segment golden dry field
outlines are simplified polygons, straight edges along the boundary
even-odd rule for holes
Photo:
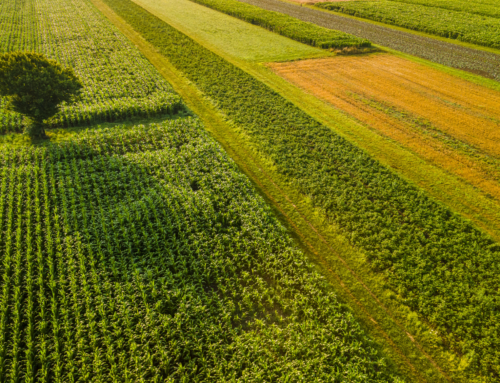
[[[423,158],[458,176],[500,201],[500,93],[435,70],[423,65],[387,54],[375,54],[370,56],[343,57],[268,64],[277,74],[355,118],[371,129],[394,140]]]

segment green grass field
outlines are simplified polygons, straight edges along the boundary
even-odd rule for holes
[[[236,58],[254,62],[285,61],[303,58],[321,57],[329,55],[329,52],[300,43],[227,15],[187,0],[137,0],[136,3],[153,13],[163,20],[184,30],[194,35],[206,44],[223,51]]]

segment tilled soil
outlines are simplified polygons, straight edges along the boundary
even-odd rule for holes
[[[277,0],[238,0],[240,1],[258,6],[264,9],[280,12],[305,21],[314,23],[320,26],[345,32],[368,39],[374,43],[383,46],[405,53],[419,57],[444,65],[474,73],[500,82],[500,55],[488,52],[465,47],[454,44],[393,29],[309,8]]]

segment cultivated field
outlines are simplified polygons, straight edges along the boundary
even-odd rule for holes
[[[326,59],[270,64],[271,68],[279,75],[350,115],[381,134],[398,142],[432,163],[458,176],[500,202],[500,108],[500,93],[471,83],[415,63],[386,54],[352,58],[338,57]]]
[[[47,146],[1,151],[0,226],[4,234],[0,242],[2,285],[0,304],[0,375],[2,382],[23,380],[45,382],[82,381],[219,381],[230,378],[275,380],[286,376],[297,381],[316,373],[320,379],[332,381],[346,376],[352,381],[394,381],[387,374],[377,351],[350,314],[343,309],[284,229],[247,180],[196,120],[182,119],[153,125],[91,130],[79,133],[67,142]]]
[[[207,132],[201,121],[170,109],[170,117],[158,122],[97,125],[88,120],[89,129],[72,129],[57,142],[22,142],[0,146],[0,381],[54,382],[199,381],[303,381],[314,375],[320,381],[401,382],[393,367],[347,307],[341,304],[325,279],[315,270],[301,248],[244,174]],[[85,9],[95,13],[72,23],[55,24],[53,32],[63,29],[65,34],[54,41],[74,42],[74,50],[99,37],[78,28],[99,20],[103,38],[109,30],[113,39],[98,47],[113,58],[123,51],[143,64],[164,88],[163,94],[176,100],[180,111],[187,109],[181,99],[137,49],[86,0],[59,0],[56,8],[37,8],[37,12],[15,13],[17,25],[40,25],[45,17],[70,16],[66,12]],[[69,49],[58,51],[53,39],[47,41],[43,48],[65,53],[66,64],[79,68]],[[113,78],[86,71],[96,88],[108,86]],[[106,61],[109,76],[115,67],[142,72],[141,68]],[[23,29],[13,28],[19,41],[24,41]],[[29,7],[42,2],[22,2]]]
[[[348,56],[334,54],[342,48],[370,48],[368,40],[242,3],[277,3],[270,0],[6,0],[0,4],[0,51],[35,50],[74,68],[84,84],[84,96],[47,122],[48,140],[17,134],[30,122],[5,110],[7,98],[1,100],[0,119],[3,135],[0,141],[0,382],[367,382],[382,383],[425,382],[494,383],[500,378],[500,186],[500,88],[495,81],[387,52]],[[495,18],[490,0],[472,5],[450,0],[436,0],[439,10]],[[327,12],[278,1],[285,8],[359,22]],[[486,52],[467,48],[476,65]],[[409,0],[405,5],[430,7],[430,0]],[[484,64],[490,79],[495,77],[493,61]]]
[[[384,0],[380,1],[359,1],[318,3],[319,7],[381,22],[457,40],[499,49],[500,45],[500,2],[496,0],[485,2],[473,3],[465,1],[443,0],[409,0],[397,1]]]
[[[497,328],[498,314],[488,295],[476,295],[477,285],[496,296],[497,292],[492,288],[498,279],[495,272],[483,272],[498,268],[499,248],[491,238],[475,228],[471,223],[430,199],[421,191],[385,168],[348,142],[245,72],[202,46],[130,1],[106,0],[104,1],[151,44],[159,48],[169,61],[202,91],[230,120],[235,121],[254,146],[255,150],[268,159],[279,174],[288,179],[290,184],[304,195],[308,195],[318,209],[322,209],[330,220],[336,223],[351,242],[365,253],[374,270],[384,275],[388,284],[404,303],[434,327],[444,343],[460,354],[471,356],[461,361],[473,369],[488,374],[497,372],[496,348],[499,337]],[[476,329],[471,333],[470,320]]]
[[[136,50],[132,49],[132,44],[117,33],[115,29],[91,3],[84,1],[63,1],[57,4],[58,12],[52,12],[55,2],[47,0],[18,2],[14,1],[5,1],[0,4],[0,53],[17,50],[24,50],[40,52],[66,65],[71,65],[84,84],[82,98],[74,105],[66,107],[49,123],[53,127],[62,127],[87,125],[98,122],[111,122],[134,118],[155,116],[176,113],[182,105],[180,98],[174,94],[170,86],[144,57]],[[21,116],[11,112],[5,112],[3,106],[4,102],[0,97],[0,132],[20,132],[26,127]]]

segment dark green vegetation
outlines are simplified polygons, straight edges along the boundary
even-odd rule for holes
[[[469,13],[473,5],[459,9],[461,3],[456,3],[458,7],[439,7],[442,3],[453,4],[452,0],[435,2],[432,0],[409,0],[404,2],[386,1],[356,1],[325,3],[319,3],[315,6],[322,8],[364,18],[444,37],[494,48],[500,48],[500,20],[497,12],[488,16],[483,13],[474,12]],[[488,9],[495,8],[499,7],[487,6]],[[476,4],[469,1],[468,4]]]
[[[332,221],[338,224],[352,243],[364,250],[372,267],[385,275],[388,284],[396,293],[397,299],[414,310],[435,329],[439,339],[437,346],[449,347],[464,357],[460,375],[479,373],[492,380],[496,379],[500,371],[500,313],[499,309],[500,259],[500,246],[470,223],[429,198],[420,190],[400,178],[264,85],[249,75],[211,52],[128,0],[105,0],[107,4],[154,45],[180,70],[207,95],[211,98],[222,111],[248,134],[262,154],[271,159],[280,173],[287,177],[296,189],[311,197],[316,206],[324,209]]]
[[[49,127],[62,127],[87,125],[98,122],[109,122],[175,113],[183,106],[180,98],[172,92],[170,85],[159,75],[151,64],[135,50],[130,42],[118,34],[116,30],[93,5],[85,1],[45,0],[36,1],[30,0],[23,1],[5,0],[0,3],[0,53],[15,51],[31,51],[42,53],[67,67],[72,67],[84,86],[80,100],[73,105],[63,105],[61,112],[49,121]],[[6,99],[0,97],[0,133],[11,132],[21,132],[27,124],[19,114],[5,110]]]
[[[0,318],[0,381],[81,382],[169,382],[274,381],[373,382],[400,381],[390,375],[383,359],[348,311],[339,304],[325,280],[309,266],[306,256],[297,248],[287,232],[250,183],[196,119],[187,118],[155,124],[83,131],[65,143],[1,151],[0,216],[1,281]]]
[[[359,38],[346,33],[320,27],[314,24],[301,21],[301,20],[276,12],[268,11],[248,4],[242,3],[236,0],[190,0],[259,26],[297,41],[313,46],[323,48],[366,47],[372,46],[368,40]]]
[[[41,137],[45,136],[44,127],[44,121],[54,116],[60,109],[60,103],[73,101],[76,95],[81,91],[82,85],[71,68],[65,68],[55,61],[48,59],[43,55],[37,53],[11,52],[0,55],[0,96],[7,97],[8,101],[7,108],[13,111],[28,117],[33,123],[29,130],[30,136]]]

